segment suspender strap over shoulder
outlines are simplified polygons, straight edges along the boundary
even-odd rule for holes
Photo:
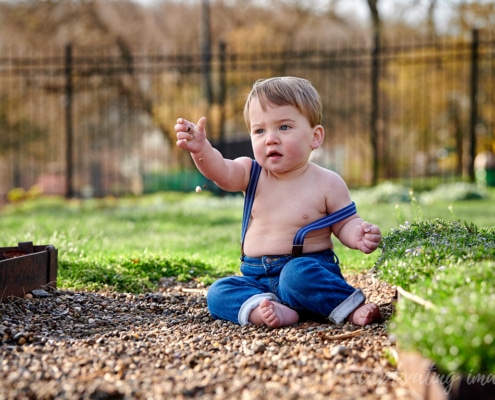
[[[261,171],[261,166],[253,159],[250,175],[250,179],[246,191],[244,202],[243,219],[242,223],[241,242],[241,250],[243,245],[246,232],[248,227],[255,195],[257,185]]]

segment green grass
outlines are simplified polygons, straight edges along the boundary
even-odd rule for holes
[[[151,195],[136,199],[105,199],[67,202],[59,198],[42,198],[6,207],[0,215],[0,225],[3,241],[2,246],[11,246],[22,241],[31,241],[37,244],[52,244],[59,249],[59,263],[58,286],[68,288],[84,288],[91,289],[110,288],[115,290],[137,292],[152,288],[161,277],[174,276],[181,280],[197,279],[208,284],[218,277],[235,272],[238,262],[240,225],[243,199],[234,197],[218,198],[207,195],[185,195],[171,192],[164,194]]]
[[[4,207],[0,212],[0,231],[2,235],[0,246],[14,246],[17,242],[30,241],[36,244],[52,244],[59,249],[59,262],[58,285],[65,288],[96,290],[106,288],[121,291],[137,292],[152,289],[161,277],[174,276],[181,280],[193,279],[209,284],[219,277],[238,273],[240,247],[239,242],[242,213],[242,196],[215,197],[207,192],[187,194],[169,192],[134,198],[113,198],[66,201],[60,198],[43,197]],[[495,225],[495,213],[487,211],[494,208],[494,201],[489,199],[460,202],[439,202],[424,208],[413,202],[370,204],[364,200],[356,200],[358,211],[364,218],[381,226],[384,235],[405,222],[429,217],[452,218],[473,222],[479,226]],[[351,272],[371,269],[380,254],[379,250],[369,256],[346,248],[336,242],[336,250],[344,271]]]

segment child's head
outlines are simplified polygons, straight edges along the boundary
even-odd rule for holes
[[[312,127],[321,124],[322,116],[322,108],[321,99],[317,91],[308,80],[302,78],[286,76],[287,77],[276,77],[268,79],[261,79],[255,82],[252,89],[247,98],[244,110],[244,117],[249,130],[250,129],[249,108],[253,99],[257,99],[264,111],[268,105],[283,106],[288,105],[296,107],[308,120]]]

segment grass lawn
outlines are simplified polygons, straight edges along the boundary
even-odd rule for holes
[[[96,290],[103,288],[125,291],[151,290],[161,277],[175,276],[183,280],[195,279],[208,284],[221,276],[237,273],[239,268],[239,242],[242,214],[242,196],[214,197],[207,192],[186,194],[167,192],[135,198],[113,198],[66,201],[60,198],[44,197],[6,206],[0,212],[1,247],[15,245],[19,242],[31,241],[35,244],[52,244],[59,249],[58,287]],[[493,191],[487,199],[456,202],[438,202],[424,206],[414,203],[382,203],[370,205],[363,201],[356,200],[360,216],[381,226],[384,235],[405,222],[433,218],[451,219],[469,222],[481,227],[495,226],[495,199]],[[371,269],[381,251],[365,256],[357,251],[347,249],[336,242],[336,251],[340,259],[343,270],[349,272]]]

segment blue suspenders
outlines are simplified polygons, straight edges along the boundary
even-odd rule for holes
[[[244,206],[242,226],[241,241],[241,249],[243,255],[243,250],[242,248],[244,241],[245,236],[250,219],[251,213],[252,208],[257,185],[261,171],[261,166],[254,160],[252,160],[252,165],[250,174],[250,178],[246,192],[244,202]]]
[[[354,201],[351,204],[331,214],[325,216],[305,226],[298,231],[295,236],[293,241],[292,254],[295,257],[300,257],[303,253],[303,245],[306,234],[311,231],[328,227],[341,221],[357,213],[357,211]]]
[[[296,234],[293,241],[292,254],[293,257],[300,257],[303,253],[303,245],[306,235],[311,231],[328,227],[349,217],[357,213],[356,205],[353,201],[351,204],[331,214],[325,216],[301,228]],[[241,239],[241,250],[243,245],[251,214],[255,193],[261,170],[261,166],[253,159],[249,183],[246,192],[244,206]]]

